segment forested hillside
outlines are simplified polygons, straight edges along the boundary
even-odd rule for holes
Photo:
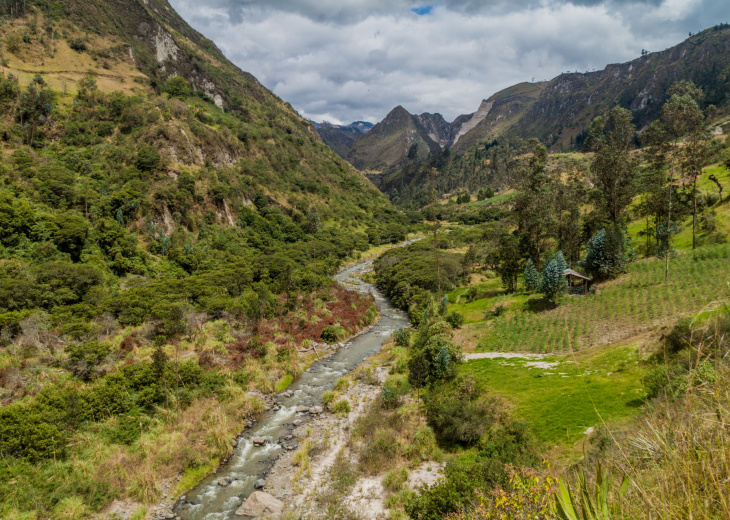
[[[115,499],[132,498],[146,504],[161,497],[161,480],[190,473],[190,486],[231,453],[230,440],[263,404],[245,390],[268,393],[284,387],[312,361],[296,348],[324,338],[339,340],[373,322],[378,315],[371,298],[346,292],[328,277],[341,263],[378,244],[404,240],[409,222],[364,177],[322,144],[314,128],[250,76],[234,67],[215,47],[181,20],[165,1],[58,1],[2,2],[0,96],[0,438],[0,518],[79,518],[104,509]]]

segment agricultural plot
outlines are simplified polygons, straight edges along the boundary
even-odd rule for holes
[[[676,321],[679,317],[692,315],[725,303],[730,295],[730,245],[717,245],[700,248],[692,252],[681,253],[671,260],[669,282],[664,284],[664,260],[652,259],[635,262],[624,276],[600,287],[596,294],[583,297],[568,297],[555,309],[530,311],[532,299],[524,303],[525,312],[508,313],[493,319],[477,350],[505,352],[517,351],[556,353],[613,343],[636,335],[665,323]]]

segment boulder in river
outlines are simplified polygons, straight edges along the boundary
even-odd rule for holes
[[[231,479],[228,477],[222,477],[224,478],[219,479],[217,483],[217,484],[222,487],[226,487],[231,484]]]
[[[319,414],[323,413],[323,407],[319,406],[314,406],[309,409],[309,413],[312,414]]]
[[[284,507],[284,503],[267,493],[260,491],[254,491],[235,513],[236,515],[243,516],[259,517],[265,515],[275,514],[281,512]]]
[[[310,407],[301,405],[296,407],[296,413],[303,413],[309,411],[309,408]]]
[[[263,489],[265,486],[265,481],[262,479],[258,479],[255,483],[254,487],[256,488],[254,489]]]
[[[265,438],[261,437],[256,437],[252,439],[252,442],[254,446],[261,446],[265,444],[267,442]]]

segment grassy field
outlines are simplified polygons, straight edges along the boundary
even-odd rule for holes
[[[631,344],[588,351],[574,355],[548,357],[540,360],[510,359],[504,358],[473,360],[466,363],[463,370],[473,375],[492,392],[503,397],[510,406],[516,419],[528,423],[540,441],[553,447],[571,445],[584,437],[589,428],[634,415],[643,401],[645,394],[640,382],[645,370],[636,347]]]

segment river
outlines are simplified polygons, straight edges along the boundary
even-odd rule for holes
[[[359,291],[372,294],[382,316],[381,320],[368,331],[354,338],[331,356],[315,363],[288,388],[294,393],[291,397],[277,396],[282,405],[278,411],[270,411],[261,415],[256,423],[240,437],[232,457],[215,473],[204,480],[175,505],[174,512],[182,520],[239,520],[243,518],[235,515],[235,511],[253,491],[257,480],[263,478],[272,467],[276,458],[283,452],[295,420],[307,421],[309,417],[306,413],[296,413],[296,408],[303,405],[308,406],[320,405],[323,392],[332,389],[336,380],[350,372],[370,356],[378,352],[392,332],[409,324],[406,314],[395,308],[375,286],[354,278],[355,274],[368,270],[372,264],[370,260],[341,271],[334,279]],[[254,447],[252,439],[263,436],[268,441],[264,446]],[[225,487],[217,484],[223,478],[230,478],[231,484]]]

